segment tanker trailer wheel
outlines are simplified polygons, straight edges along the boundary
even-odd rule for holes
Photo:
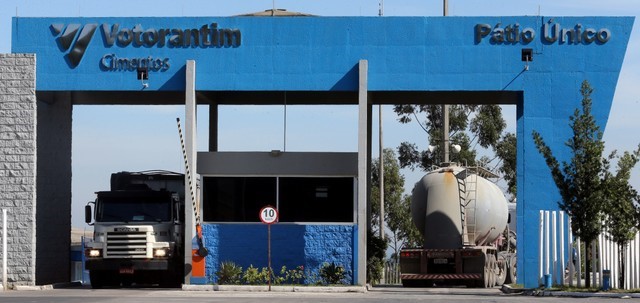
[[[502,254],[498,254],[497,264],[496,269],[496,285],[501,287],[504,283],[506,279],[507,275],[507,261],[504,255]]]
[[[488,261],[486,261],[487,263],[485,263],[484,270],[483,278],[484,280],[484,288],[489,288],[490,278],[490,271],[488,266]]]
[[[508,260],[507,267],[507,272],[505,284],[516,284],[517,282],[517,261],[516,256],[517,255],[513,254],[506,260]]]
[[[497,268],[495,256],[489,253],[486,257],[484,275],[484,287],[487,288],[491,288],[495,286],[496,284],[497,277],[496,272],[496,266]]]
[[[496,259],[494,254],[490,255],[489,272],[489,278],[490,276],[489,283],[489,288],[495,287],[497,278],[496,271],[497,266],[496,265]]]

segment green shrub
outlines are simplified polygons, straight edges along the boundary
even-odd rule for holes
[[[221,264],[220,268],[216,273],[218,284],[230,284],[235,285],[239,284],[254,285],[265,285],[269,283],[269,271],[268,267],[257,268],[252,265],[250,265],[244,272],[241,267],[230,261],[226,261]],[[286,266],[282,266],[279,272],[271,271],[271,285],[292,284],[300,284],[304,283],[305,277],[304,266],[299,266],[294,269],[288,270]]]
[[[367,282],[374,284],[378,282],[382,278],[384,267],[385,252],[387,248],[387,244],[386,240],[381,238],[377,235],[371,231],[368,231],[367,238]]]
[[[285,266],[283,266],[280,273],[284,278],[285,283],[296,285],[298,285],[303,284],[303,283],[305,279],[305,275],[304,266],[300,265],[302,266],[299,266],[294,269],[287,270]]]
[[[243,274],[242,279],[242,280],[244,284],[253,285],[266,284],[266,277],[263,277],[261,272],[257,268],[252,265],[250,265]]]
[[[344,280],[346,276],[346,272],[343,266],[337,265],[334,262],[330,263],[325,262],[320,269],[319,273],[321,280],[322,284],[329,285],[344,284]]]
[[[222,285],[223,284],[228,284],[235,285],[240,284],[243,270],[240,266],[231,261],[225,261],[221,263],[219,270],[215,274],[217,278],[217,283]]]

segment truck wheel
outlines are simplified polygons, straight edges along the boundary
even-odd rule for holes
[[[516,255],[511,255],[508,259],[506,280],[505,283],[508,284],[513,284],[517,283],[517,266],[516,261],[517,263]]]
[[[496,260],[494,255],[491,255],[490,258],[490,265],[489,269],[490,277],[490,282],[489,287],[492,288],[497,284],[497,279],[496,268],[497,268],[496,264]]]
[[[505,282],[507,275],[507,271],[508,266],[507,265],[507,261],[504,255],[500,254],[498,256],[496,271],[496,285],[498,286],[502,286]]]
[[[414,280],[404,279],[400,282],[402,282],[403,287],[420,287],[422,282],[423,281],[418,280]]]
[[[107,273],[103,271],[97,271],[93,270],[89,272],[90,282],[92,288],[97,289],[104,287],[107,283]]]
[[[165,288],[179,288],[181,285],[181,281],[179,280],[183,277],[181,277],[174,271],[170,271],[163,274],[162,280],[160,284],[160,287]]]
[[[484,281],[483,281],[484,283],[483,284],[484,288],[489,288],[490,286],[489,287],[490,280],[489,275],[490,275],[488,267],[485,265],[483,277]]]

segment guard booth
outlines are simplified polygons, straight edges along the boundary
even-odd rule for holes
[[[223,261],[232,261],[246,269],[252,265],[258,268],[267,267],[267,228],[260,222],[259,213],[264,206],[270,205],[278,209],[279,221],[271,226],[271,254],[273,270],[277,273],[284,266],[289,269],[301,267],[307,269],[307,273],[316,273],[325,262],[343,266],[347,272],[346,283],[354,283],[357,272],[356,260],[357,222],[356,193],[357,153],[285,152],[275,150],[270,152],[198,152],[198,173],[201,177],[204,242],[211,253],[206,258],[206,276],[215,282],[215,273]]]

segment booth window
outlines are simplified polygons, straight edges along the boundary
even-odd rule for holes
[[[353,222],[354,196],[354,178],[312,178],[290,177],[281,177],[279,181],[280,192],[279,211],[281,222]]]
[[[203,218],[205,221],[228,222],[260,222],[258,215],[261,208],[267,205],[276,205],[276,177],[204,177],[203,182]]]
[[[259,222],[258,214],[260,209],[268,204],[278,208],[280,222],[316,222],[353,223],[354,197],[354,178],[350,177],[203,177],[203,220],[211,222]]]

